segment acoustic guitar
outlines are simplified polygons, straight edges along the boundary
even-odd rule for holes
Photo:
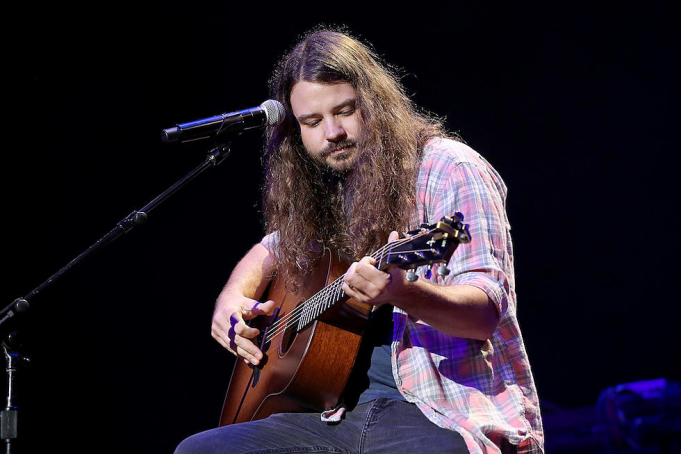
[[[251,325],[261,330],[257,342],[264,355],[258,366],[249,365],[242,361],[236,361],[220,419],[220,426],[265,418],[273,413],[312,411],[322,411],[334,408],[339,402],[357,357],[365,325],[373,308],[348,297],[342,290],[343,277],[348,265],[337,258],[329,251],[325,251],[319,267],[294,294],[287,291],[282,282],[275,278],[268,287],[266,298],[277,302],[278,306],[272,316],[261,316],[251,321]],[[463,222],[463,215],[459,212],[432,225],[424,224],[418,229],[407,233],[406,237],[387,244],[371,255],[377,262],[377,269],[384,270],[394,265],[409,271],[421,265],[447,263],[459,244],[471,242],[467,226]]]

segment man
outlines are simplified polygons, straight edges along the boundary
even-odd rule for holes
[[[439,123],[418,112],[406,95],[394,74],[363,44],[343,33],[322,30],[309,34],[282,60],[271,82],[272,95],[287,108],[284,123],[268,131],[264,212],[269,234],[249,251],[233,271],[216,304],[211,334],[220,344],[246,362],[257,366],[264,357],[254,340],[260,332],[245,322],[273,312],[276,302],[258,302],[274,274],[294,293],[320,260],[321,250],[331,249],[350,263],[341,289],[353,299],[375,307],[363,346],[368,361],[358,361],[344,397],[351,404],[323,413],[278,414],[262,420],[226,426],[189,437],[178,448],[177,453],[334,452],[374,452],[543,453],[543,432],[534,383],[517,322],[511,238],[504,205],[506,188],[498,174],[480,155],[458,140],[446,138]],[[463,213],[470,227],[471,243],[458,247],[448,265],[450,274],[442,276],[420,266],[417,280],[406,280],[405,271],[396,267],[381,271],[369,254],[401,233],[425,222],[430,224],[457,211]]]

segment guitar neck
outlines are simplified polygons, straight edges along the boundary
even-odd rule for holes
[[[420,229],[409,232],[407,237],[386,244],[370,256],[376,260],[377,269],[384,271],[390,266],[397,266],[403,269],[413,269],[418,266],[439,263],[447,263],[459,243],[470,243],[470,236],[468,232],[468,226],[462,223],[464,216],[460,213],[456,213],[451,217],[443,217],[440,222],[430,226],[423,224]],[[299,332],[306,328],[323,314],[339,303],[345,301],[349,298],[342,289],[345,273],[311,297],[297,306],[294,311],[272,325],[271,337],[281,333],[280,324],[289,324]]]
[[[323,289],[315,294],[300,305],[301,313],[297,328],[298,333],[304,329],[319,318],[323,314],[339,303],[349,299],[348,295],[342,290],[345,274],[343,274]],[[392,243],[388,243],[370,255],[377,263],[375,268],[384,271],[391,265],[387,260],[387,256],[392,247],[399,246],[412,240],[410,239],[403,239]]]
[[[327,311],[340,302],[346,300],[348,297],[342,289],[343,280],[345,275],[342,275],[330,284],[307,300],[300,304],[301,313],[296,330],[299,332],[303,330]]]

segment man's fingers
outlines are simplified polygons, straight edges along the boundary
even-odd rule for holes
[[[217,340],[219,344],[232,353],[252,364],[257,365],[264,356],[257,344],[257,338],[260,333],[259,329],[249,326],[247,322],[261,315],[272,315],[276,307],[276,302],[269,300],[263,303],[243,297],[239,305],[226,305],[222,308],[216,310],[213,319],[211,334],[213,338]]]
[[[260,359],[262,359],[263,355],[259,348],[250,340],[239,336],[235,336],[234,342],[236,345],[236,350],[237,354],[252,364],[257,365]]]
[[[357,264],[354,270],[354,273],[358,279],[358,283],[352,285],[356,286],[361,285],[361,279],[373,284],[377,284],[383,281],[389,281],[391,276],[387,273],[376,268],[376,260],[370,257],[363,257]]]
[[[258,329],[248,326],[243,319],[239,319],[233,318],[232,321],[233,321],[231,330],[237,335],[245,338],[252,339],[256,337],[260,332]],[[233,337],[231,334],[229,337]]]
[[[252,307],[251,312],[257,315],[273,315],[276,304],[273,300],[269,300],[263,303],[257,303]]]
[[[382,271],[378,270],[375,266],[376,260],[370,257],[364,257],[358,262],[353,263],[348,270],[344,278],[343,289],[348,295],[359,301],[369,303],[383,293],[390,279],[390,275]]]
[[[263,303],[257,301],[253,303],[251,307],[243,310],[243,319],[250,320],[260,315],[272,315],[276,306],[276,302],[269,300]]]
[[[247,362],[257,365],[264,355],[262,353],[254,341],[259,333],[258,329],[249,327],[240,317],[234,317],[231,319],[237,323],[230,327],[227,332],[214,329],[212,335],[222,346],[232,353],[243,358]]]

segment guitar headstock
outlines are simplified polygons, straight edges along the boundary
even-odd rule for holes
[[[404,269],[412,269],[419,266],[440,263],[447,263],[460,243],[470,243],[470,236],[467,225],[463,223],[463,215],[457,212],[450,216],[445,216],[436,224],[424,224],[418,229],[407,233],[405,237],[386,246],[387,250],[383,260],[389,265],[395,265]]]

